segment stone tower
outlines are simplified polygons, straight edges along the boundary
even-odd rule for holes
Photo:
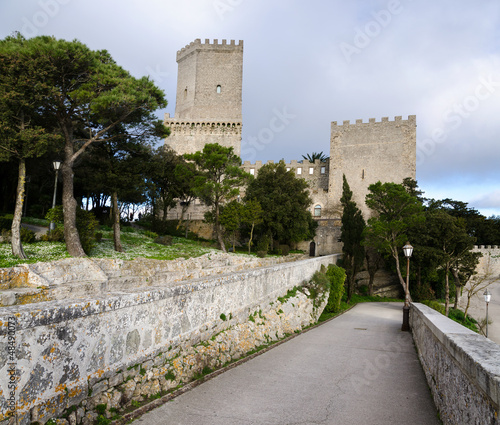
[[[240,155],[241,148],[242,102],[243,40],[237,44],[232,39],[229,44],[225,39],[220,45],[217,39],[212,44],[207,38],[203,44],[200,39],[196,40],[177,52],[178,72],[175,117],[171,118],[169,114],[165,114],[165,125],[171,128],[171,134],[166,140],[166,145],[172,148],[179,154],[192,153],[202,149],[206,143],[217,143],[226,147],[233,147],[235,154]]]
[[[331,132],[329,190],[329,197],[333,204],[333,210],[339,209],[340,199],[342,195],[343,174],[345,174],[350,187],[353,193],[353,199],[362,212],[365,218],[370,217],[370,211],[365,202],[368,186],[378,181],[400,183],[407,177],[416,178],[416,116],[410,115],[407,120],[403,120],[401,116],[396,116],[393,122],[384,116],[380,122],[376,122],[374,118],[370,118],[367,124],[358,119],[354,125],[348,121],[344,121],[342,126],[332,121]]]

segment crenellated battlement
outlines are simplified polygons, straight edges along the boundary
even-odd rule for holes
[[[178,61],[189,54],[194,51],[203,49],[208,50],[227,50],[229,49],[237,51],[238,50],[243,51],[243,40],[239,40],[237,45],[235,40],[230,40],[229,42],[225,39],[221,40],[220,44],[218,39],[214,39],[212,44],[209,39],[205,39],[203,44],[200,38],[195,40],[178,51],[177,52],[177,61]]]
[[[324,166],[328,166],[328,162],[322,162],[318,159],[316,159],[313,164],[306,160],[293,160],[289,163],[285,163],[286,166],[294,168],[299,167],[311,167]],[[261,161],[256,161],[255,163],[251,163],[251,161],[244,161],[243,166],[250,167],[260,168],[264,165],[271,164],[275,163],[272,159],[264,163]],[[278,163],[281,161],[277,161],[276,163]]]
[[[482,252],[486,252],[497,251],[496,254],[500,254],[500,246],[494,245],[476,245],[473,250],[476,251]]]
[[[238,121],[220,121],[198,120],[177,120],[174,118],[170,118],[169,114],[165,114],[164,125],[170,128],[178,134],[203,134],[228,133],[230,132],[240,134],[242,127],[242,123]]]
[[[403,120],[401,116],[395,116],[393,121],[389,120],[389,117],[382,117],[380,121],[376,121],[376,118],[369,118],[368,122],[365,122],[361,119],[357,119],[354,124],[349,121],[351,120],[344,120],[342,124],[338,124],[336,120],[331,123],[332,128],[335,127],[361,125],[379,124],[386,123],[406,123],[404,122],[412,123],[416,123],[416,115],[409,115],[407,120]]]

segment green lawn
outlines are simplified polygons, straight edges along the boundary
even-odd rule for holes
[[[172,245],[168,246],[155,243],[152,238],[147,235],[141,230],[128,228],[120,234],[124,252],[120,254],[113,249],[113,232],[108,230],[101,231],[103,239],[97,243],[90,253],[89,257],[100,258],[118,258],[126,260],[130,260],[138,257],[165,260],[171,260],[182,257],[186,258],[197,257],[215,250],[207,243],[195,241],[177,237],[172,237]],[[31,244],[23,243],[24,249],[29,258],[25,260],[21,260],[13,256],[11,250],[11,245],[7,243],[0,243],[0,267],[11,267],[25,263],[47,262],[69,257],[63,242],[36,242]]]

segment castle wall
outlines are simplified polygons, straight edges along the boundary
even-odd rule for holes
[[[141,259],[131,262],[83,259],[25,266],[30,269],[45,268],[32,284],[39,284],[42,274],[49,287],[65,286],[70,291],[96,279],[96,267],[100,272],[98,288],[81,297],[72,294],[53,301],[3,308],[0,315],[0,338],[3,354],[0,360],[0,423],[5,424],[9,417],[17,424],[42,423],[70,412],[73,418],[69,423],[96,423],[98,406],[106,404],[106,409],[127,407],[133,401],[143,401],[145,397],[156,396],[189,381],[206,366],[214,369],[236,359],[248,351],[299,330],[316,321],[326,303],[308,299],[302,295],[290,298],[290,303],[277,303],[288,290],[309,280],[316,270],[337,260],[334,256],[258,267],[258,261],[269,263],[267,259],[257,259],[254,267],[240,262],[242,257],[209,253],[209,264],[220,269],[209,276],[192,276],[205,270],[195,266],[197,259],[186,260],[189,264]],[[177,282],[169,270],[172,266],[187,277]]]
[[[242,83],[243,61],[243,40],[236,44],[232,39],[229,44],[224,39],[220,45],[216,39],[212,45],[207,38],[203,45],[199,38],[184,48],[177,52],[178,76],[175,115],[177,119],[213,120],[218,121],[242,121]],[[220,90],[216,89],[220,85]]]
[[[165,144],[179,154],[194,153],[198,151],[202,151],[205,145],[211,143],[217,143],[222,146],[227,147],[232,147],[235,154],[239,156],[241,148],[241,136],[242,126],[241,122],[229,121],[211,121],[189,120],[174,119],[167,113],[165,116],[164,125],[171,128],[171,134],[166,140]]]
[[[335,209],[335,203],[339,205],[342,194],[343,173],[345,174],[353,195],[354,199],[366,218],[370,216],[370,211],[365,202],[368,186],[378,181],[400,183],[407,177],[416,178],[416,116],[412,115],[405,120],[400,116],[395,117],[394,121],[389,121],[388,117],[383,117],[381,122],[376,122],[374,118],[369,119],[367,124],[358,119],[354,125],[345,120],[341,126],[332,121],[331,134],[329,192],[333,204],[331,208]]]

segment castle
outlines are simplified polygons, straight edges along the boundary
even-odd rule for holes
[[[328,162],[291,161],[286,167],[309,183],[312,202],[310,211],[319,224],[315,239],[301,244],[299,248],[308,250],[315,255],[323,255],[341,251],[341,246],[339,242],[343,175],[345,175],[352,191],[354,199],[366,218],[371,214],[364,201],[369,185],[378,181],[401,183],[405,177],[416,178],[416,117],[412,114],[406,121],[400,115],[391,120],[384,116],[379,122],[372,118],[365,122],[358,120],[354,123],[345,120],[340,126],[335,120],[331,125],[330,156]],[[165,143],[179,154],[192,153],[202,149],[206,143],[218,143],[223,146],[232,147],[238,156],[241,151],[242,106],[243,41],[213,41],[197,39],[177,52],[178,72],[175,117],[165,114],[165,125],[171,128],[171,133]],[[196,201],[189,209],[189,219],[202,220],[205,207]],[[260,160],[253,164],[246,160],[241,167],[254,176],[264,164]],[[180,216],[180,208],[169,211],[169,219]]]

